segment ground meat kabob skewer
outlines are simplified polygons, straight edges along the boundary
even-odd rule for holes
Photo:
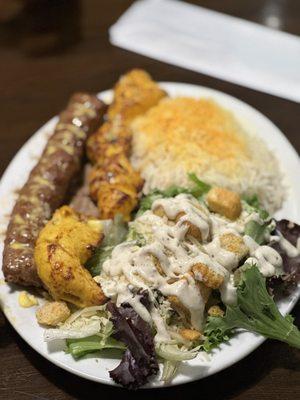
[[[31,172],[27,181],[21,190],[11,215],[5,239],[3,257],[3,270],[6,281],[27,286],[43,286],[38,276],[33,256],[35,243],[39,233],[56,209],[62,205],[74,180],[81,170],[85,149],[85,143],[89,135],[97,129],[101,122],[106,109],[105,104],[95,96],[84,93],[76,93],[71,99],[66,109],[60,114],[58,123],[53,134],[48,141],[41,157],[37,164]]]

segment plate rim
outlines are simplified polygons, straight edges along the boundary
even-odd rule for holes
[[[288,139],[278,127],[267,117],[261,112],[254,107],[250,105],[238,98],[221,91],[210,88],[202,85],[180,82],[163,81],[159,82],[160,86],[168,91],[173,88],[199,90],[199,89],[211,94],[218,102],[218,98],[223,98],[224,101],[229,100],[237,104],[251,113],[256,115],[271,127],[273,131],[285,141],[285,144],[293,154],[293,157],[297,158],[298,165],[300,166],[300,160],[297,152]],[[96,382],[112,386],[119,386],[107,375],[107,379],[99,377],[92,376],[87,373],[77,370],[65,362],[54,359],[48,352],[36,345],[34,341],[30,341],[15,322],[10,313],[6,310],[4,305],[2,310],[7,319],[18,334],[29,346],[43,357],[55,365],[65,370],[82,378]],[[185,376],[178,382],[175,381],[168,384],[150,385],[143,387],[143,389],[156,389],[175,386],[199,380],[220,372],[235,364],[242,359],[246,357],[261,345],[266,339],[263,337],[253,334],[251,334],[256,341],[251,344],[249,344],[247,350],[237,354],[233,357],[213,370],[208,372],[203,376],[192,377],[190,376]],[[0,187],[2,187],[2,183],[10,174],[14,166],[14,163],[20,153],[25,151],[37,137],[43,134],[49,127],[54,125],[59,116],[54,116],[33,133],[29,139],[25,142],[15,154],[3,173],[0,182]],[[295,306],[300,296],[300,288],[297,289],[290,300],[287,309],[287,313]],[[112,96],[112,89],[99,92],[97,96],[103,99],[107,99]],[[2,271],[0,271],[0,278],[2,278]],[[238,334],[233,337],[237,337],[242,334]],[[1,301],[6,300],[1,297]],[[205,97],[200,94],[199,97]],[[23,287],[18,290],[24,290]],[[2,259],[0,262],[2,266]]]

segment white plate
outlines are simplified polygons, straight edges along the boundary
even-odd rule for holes
[[[221,105],[234,112],[236,116],[248,131],[264,139],[278,157],[288,185],[288,197],[282,209],[277,216],[300,222],[300,197],[299,176],[300,165],[298,155],[285,137],[276,126],[260,113],[241,101],[228,95],[204,87],[179,83],[162,83],[162,87],[166,89],[171,96],[176,96],[180,95],[196,97],[209,97],[214,99]],[[91,380],[107,384],[114,384],[107,372],[117,366],[120,360],[108,353],[75,361],[63,351],[63,342],[56,345],[43,343],[43,329],[36,323],[34,307],[28,309],[20,308],[18,304],[18,294],[21,289],[17,287],[11,287],[4,283],[2,272],[0,272],[0,298],[5,315],[22,338],[34,349],[51,362],[72,373]],[[55,125],[58,118],[54,117],[33,135],[31,139],[26,143],[16,155],[4,174],[0,184],[0,231],[4,232],[11,211],[16,197],[15,191],[23,185],[31,169],[40,155],[48,137]],[[222,345],[219,350],[214,351],[211,362],[205,365],[200,362],[197,358],[189,362],[183,363],[172,385],[188,382],[208,376],[226,368],[237,362],[258,347],[265,340],[258,335],[246,332],[236,336],[227,344]],[[284,313],[289,312],[295,304],[300,294],[299,290],[280,304],[280,310]],[[102,99],[109,102],[112,95],[111,90],[99,94]],[[150,385],[151,387],[163,386],[157,377]],[[0,248],[0,258],[3,250],[3,239]]]

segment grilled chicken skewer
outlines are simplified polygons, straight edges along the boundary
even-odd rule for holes
[[[89,178],[90,192],[91,197],[97,204],[100,210],[101,219],[111,219],[118,213],[122,214],[125,220],[129,220],[132,210],[136,207],[138,200],[138,194],[142,187],[143,181],[139,174],[132,167],[129,160],[131,141],[131,134],[130,125],[134,118],[145,112],[150,108],[158,103],[166,94],[151,78],[147,73],[141,70],[132,70],[120,79],[115,88],[114,93],[114,101],[108,109],[107,116],[107,120],[95,134],[88,139],[87,154],[93,165]]]

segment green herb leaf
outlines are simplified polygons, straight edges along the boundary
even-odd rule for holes
[[[143,214],[146,211],[150,209],[151,209],[153,202],[158,199],[164,197],[162,194],[162,192],[158,190],[153,190],[155,191],[150,192],[147,196],[143,197],[140,202],[140,207],[137,213],[137,216],[139,216]]]
[[[128,228],[121,214],[117,214],[114,218],[113,222],[110,228],[102,242],[103,246],[114,246],[124,241],[126,237],[128,232]]]
[[[194,173],[189,173],[188,176],[190,180],[194,183],[194,187],[188,188],[173,185],[166,189],[162,190],[155,189],[146,196],[141,199],[140,203],[140,207],[137,213],[137,217],[142,214],[151,208],[154,201],[160,198],[167,198],[174,197],[180,194],[184,193],[192,195],[199,200],[210,190],[211,186],[198,179]]]
[[[257,195],[253,195],[251,196],[243,196],[244,203],[248,212],[257,212],[259,215],[261,219],[266,220],[269,218],[269,214],[266,210],[262,208]]]
[[[135,241],[137,246],[141,247],[145,245],[146,244],[146,240],[144,236],[139,232],[138,232],[134,226],[130,226],[127,238],[128,241]]]
[[[224,318],[218,317],[209,316],[204,330],[205,340],[201,347],[204,351],[209,352],[214,348],[219,346],[220,344],[229,340],[233,333],[232,330],[227,327],[226,323],[223,322]]]
[[[213,317],[209,319],[205,329],[205,334],[209,337],[215,338],[216,342],[232,332],[234,330],[239,328],[258,333],[268,338],[279,340],[285,342],[293,347],[300,348],[300,332],[297,327],[293,325],[291,316],[283,317],[279,311],[274,301],[267,291],[266,286],[266,281],[256,266],[243,270],[241,282],[237,289],[237,306],[227,306],[225,317]]]
[[[202,196],[202,195],[207,193],[211,188],[211,186],[200,180],[198,178],[195,173],[189,173],[188,176],[191,181],[195,184],[194,192],[198,191],[196,198],[197,197]]]
[[[244,203],[244,208],[250,213],[256,212],[264,223],[260,223],[254,220],[248,222],[245,227],[245,234],[253,238],[258,244],[262,244],[265,240],[265,235],[267,232],[272,230],[272,221],[270,221],[269,215],[267,211],[263,209],[260,205],[257,195],[254,195],[249,197],[245,196],[243,197]]]
[[[136,215],[139,216],[143,214],[143,213],[151,208],[154,201],[161,198],[168,198],[177,196],[179,194],[183,193],[192,194],[192,190],[190,189],[177,186],[170,186],[170,187],[163,191],[156,189],[151,192],[146,196],[141,199],[140,203],[140,207]]]
[[[261,207],[260,204],[258,197],[255,193],[254,195],[247,196],[247,195],[242,196],[243,200],[250,206],[254,208],[259,209]]]
[[[263,243],[265,239],[265,234],[268,230],[269,223],[268,222],[261,225],[257,221],[254,220],[248,221],[245,226],[245,235],[249,236],[253,239],[259,244]]]
[[[85,266],[89,271],[93,277],[99,275],[102,269],[102,266],[105,261],[109,258],[110,258],[112,252],[115,246],[106,246],[104,247],[100,245],[95,251],[92,257],[86,262]]]

